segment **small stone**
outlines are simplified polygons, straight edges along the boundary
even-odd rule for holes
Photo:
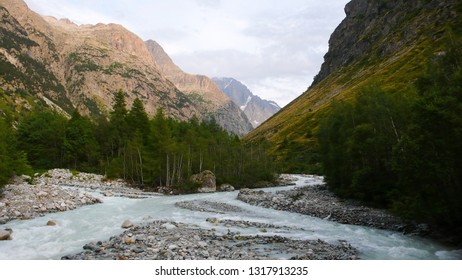
[[[89,250],[94,251],[97,247],[93,242],[92,243],[86,244],[83,246],[84,251],[85,250]]]
[[[125,244],[128,245],[132,244],[133,243],[133,239],[131,238],[125,238],[124,241]]]
[[[48,196],[48,193],[44,191],[40,191],[37,195],[39,197],[44,197]]]
[[[47,226],[56,226],[57,225],[57,221],[55,220],[50,220],[47,222]]]
[[[133,252],[139,254],[145,251],[141,248],[137,247],[133,249]]]
[[[162,227],[168,230],[171,230],[176,228],[178,227],[170,223],[166,223],[162,225]]]
[[[198,246],[203,247],[207,247],[208,246],[206,242],[204,241],[200,241],[196,244],[198,244]]]
[[[129,220],[125,220],[121,226],[121,227],[126,229],[129,228],[133,227],[135,225]]]

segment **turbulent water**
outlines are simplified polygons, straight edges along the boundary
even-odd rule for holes
[[[199,194],[182,196],[161,196],[138,200],[118,197],[101,197],[105,203],[83,207],[72,211],[49,214],[43,217],[22,221],[14,221],[2,226],[14,229],[13,240],[0,242],[0,259],[59,259],[63,256],[81,251],[82,246],[92,241],[107,240],[110,236],[119,234],[124,230],[120,227],[124,220],[129,219],[138,225],[153,220],[168,220],[198,225],[203,228],[214,228],[218,231],[226,232],[230,230],[239,232],[243,235],[278,235],[296,239],[319,239],[334,243],[340,240],[346,240],[360,251],[360,257],[364,259],[460,259],[462,255],[461,251],[452,250],[434,242],[422,238],[405,236],[399,233],[358,226],[346,225],[298,214],[251,206],[236,199],[237,192],[227,193]],[[187,210],[175,206],[176,201],[197,200],[224,203],[233,206],[229,211],[221,214]],[[260,228],[237,228],[213,225],[205,220],[212,217],[220,219],[242,220],[276,225],[281,227],[265,229],[263,233]],[[320,183],[320,178],[298,176],[297,186]],[[58,226],[46,226],[48,220],[58,220]],[[271,188],[272,192],[289,187]],[[233,211],[237,207],[244,211]]]

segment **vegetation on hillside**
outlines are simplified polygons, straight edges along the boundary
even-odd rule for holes
[[[397,92],[384,90],[377,84],[363,88],[352,100],[337,102],[321,124],[318,135],[324,172],[328,185],[340,195],[361,200],[377,206],[390,208],[402,217],[439,225],[450,228],[459,228],[462,224],[462,50],[462,41],[452,33],[447,38],[447,47],[445,51],[435,54],[425,73],[415,82],[415,95],[404,95]]]

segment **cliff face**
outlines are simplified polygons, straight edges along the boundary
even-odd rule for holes
[[[175,86],[183,92],[187,94],[194,104],[198,107],[205,117],[213,117],[219,125],[230,131],[242,136],[250,132],[253,128],[247,117],[231,99],[221,91],[211,79],[202,75],[194,75],[186,73],[176,65],[159,44],[152,40],[147,40],[146,44],[154,60],[168,80],[172,81]]]
[[[295,155],[305,161],[314,160],[316,143],[314,138],[319,122],[328,111],[332,101],[352,98],[363,86],[377,82],[383,89],[398,95],[412,93],[414,80],[424,71],[428,61],[442,50],[444,39],[450,29],[460,34],[462,6],[462,2],[455,0],[427,0],[415,1],[393,0],[389,1],[373,0],[353,0],[345,6],[346,17],[330,37],[329,48],[319,73],[308,90],[274,116],[260,126],[246,137],[247,141],[260,141],[268,138],[273,144],[273,153],[283,161]]]
[[[262,123],[272,116],[280,110],[280,108],[275,102],[261,99],[260,97],[253,94],[245,85],[238,81],[232,78],[213,78],[212,80],[216,83],[220,90],[224,92],[233,102],[237,104],[247,117],[251,123],[254,128],[258,127]]]
[[[324,79],[336,70],[364,59],[368,60],[372,57],[383,58],[395,54],[422,36],[421,32],[429,31],[430,25],[442,26],[445,22],[449,22],[456,16],[451,10],[457,2],[452,0],[438,1],[426,1],[422,0],[416,1],[394,0],[386,1],[374,0],[370,1],[362,0],[353,0],[345,6],[346,19],[336,28],[329,41],[329,50],[324,58],[324,62],[319,73],[314,80],[313,86]]]
[[[69,114],[76,109],[83,114],[94,116],[105,114],[110,110],[113,100],[113,93],[121,89],[125,92],[128,106],[137,98],[143,102],[149,115],[153,115],[160,106],[168,116],[181,120],[187,120],[194,116],[201,120],[210,118],[219,110],[222,117],[222,127],[233,127],[232,132],[242,135],[250,131],[251,126],[235,105],[234,111],[228,98],[216,88],[215,84],[204,77],[191,78],[186,75],[176,77],[171,70],[160,68],[161,63],[156,63],[150,50],[143,40],[122,26],[115,24],[77,25],[66,19],[58,20],[52,17],[43,17],[30,10],[22,0],[0,0],[0,14],[2,23],[0,27],[0,86],[3,91],[2,102],[20,109],[29,109],[36,103],[41,103],[46,106],[50,106],[65,114]],[[190,94],[197,89],[202,89],[201,95]],[[22,91],[21,95],[16,93]]]

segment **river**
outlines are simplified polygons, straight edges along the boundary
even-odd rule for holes
[[[60,259],[62,256],[82,251],[82,246],[93,241],[107,240],[110,236],[120,234],[123,230],[121,226],[122,222],[128,219],[137,224],[141,224],[153,220],[167,220],[192,224],[208,229],[212,227],[218,231],[225,232],[229,230],[239,231],[243,235],[275,235],[275,234],[294,239],[319,239],[334,243],[340,240],[345,240],[358,249],[360,253],[359,257],[365,259],[462,259],[462,254],[461,250],[452,250],[440,244],[423,238],[407,236],[399,233],[366,227],[341,224],[304,215],[269,209],[249,205],[236,199],[238,192],[200,194],[177,196],[156,196],[144,199],[131,199],[119,197],[108,197],[100,196],[104,203],[84,207],[71,211],[55,213],[30,220],[18,220],[10,222],[1,227],[14,229],[13,240],[0,242],[0,259],[20,260],[33,259]],[[175,202],[198,199],[213,202],[224,203],[245,209],[241,212],[226,212],[221,214],[208,212],[193,211],[176,207]],[[255,228],[233,228],[213,225],[205,220],[211,217],[221,219],[242,220],[276,225],[281,227],[267,229],[263,232]],[[303,185],[313,185],[321,183],[322,178],[311,176],[297,176],[296,186],[265,189],[265,191],[275,191]],[[58,226],[46,226],[48,220],[58,220]]]

